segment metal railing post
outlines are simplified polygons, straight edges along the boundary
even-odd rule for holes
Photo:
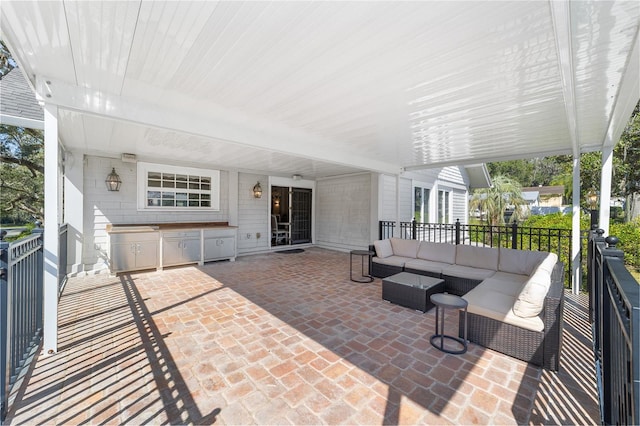
[[[517,241],[518,231],[518,226],[516,222],[513,222],[511,228],[511,248],[513,249],[517,249],[518,247]]]
[[[458,245],[459,245],[461,240],[461,236],[460,234],[461,228],[459,219],[460,218],[456,219],[455,228],[455,244]]]
[[[417,224],[415,219],[414,217],[411,224],[412,226],[412,239],[415,240],[417,239]]]

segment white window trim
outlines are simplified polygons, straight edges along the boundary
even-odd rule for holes
[[[437,191],[437,218],[440,223],[442,217],[444,217],[444,214],[447,213],[447,220],[443,223],[451,224],[453,221],[453,191],[451,187],[438,186]],[[449,194],[446,198],[447,204],[444,212],[440,212],[440,192]]]
[[[194,212],[201,211],[220,211],[220,171],[196,168],[184,167],[153,163],[137,162],[137,211],[144,211],[168,212],[183,211]],[[211,181],[210,194],[211,207],[184,207],[148,206],[146,202],[147,198],[147,190],[150,189],[147,185],[147,180],[148,172],[157,172],[192,175],[203,177],[209,177]]]
[[[415,208],[415,188],[417,187],[429,190],[429,197],[427,200],[423,200],[423,203],[426,204],[428,216],[429,220],[433,219],[433,213],[435,209],[433,209],[434,187],[434,183],[427,183],[415,180],[412,180],[412,193],[411,197],[412,207],[412,216],[415,216],[415,211],[413,211]]]

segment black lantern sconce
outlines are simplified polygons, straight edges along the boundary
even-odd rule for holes
[[[122,182],[118,174],[116,173],[115,168],[112,168],[112,172],[108,175],[105,181],[108,191],[119,191]]]
[[[587,192],[586,196],[586,200],[590,210],[590,225],[591,229],[597,228],[598,220],[598,193],[592,188]]]
[[[261,198],[262,194],[262,189],[260,185],[259,181],[254,185],[253,190],[253,194],[255,198]]]

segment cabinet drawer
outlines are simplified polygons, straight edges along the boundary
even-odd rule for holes
[[[200,231],[196,230],[197,231],[177,231],[163,232],[163,238],[170,239],[179,239],[194,238],[199,239],[200,237]]]
[[[110,235],[111,244],[121,244],[137,242],[144,241],[159,241],[159,234],[156,230],[151,232],[143,232],[121,233],[114,233]]]
[[[232,237],[236,235],[237,230],[234,228],[220,228],[216,229],[205,229],[203,233],[205,239],[211,238],[228,237]]]

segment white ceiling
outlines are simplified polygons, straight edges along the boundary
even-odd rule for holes
[[[65,147],[99,155],[118,157],[126,151],[145,159],[200,164],[287,176],[295,173],[314,178],[366,170],[390,173],[426,168],[597,150],[615,143],[640,96],[638,38],[640,10],[639,1],[371,2],[248,2],[78,1],[20,2],[4,0],[0,3],[2,36],[42,99],[60,106],[60,136]]]

